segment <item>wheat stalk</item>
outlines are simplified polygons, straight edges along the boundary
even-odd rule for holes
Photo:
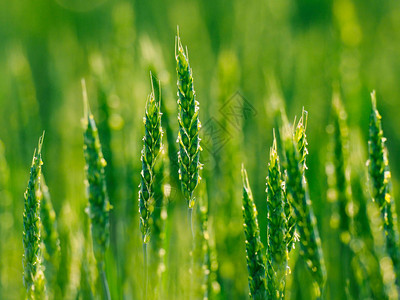
[[[371,190],[371,195],[374,202],[376,202],[379,207],[383,221],[383,226],[386,238],[386,250],[392,260],[396,275],[396,282],[399,287],[400,285],[400,269],[399,236],[397,224],[397,216],[395,210],[394,201],[390,193],[391,183],[391,174],[389,168],[388,155],[385,143],[386,139],[384,139],[381,121],[381,117],[376,106],[376,95],[374,90],[371,94],[372,109],[370,118],[368,147],[369,153],[368,168],[372,187]]]
[[[288,126],[283,130],[287,170],[287,197],[295,212],[298,231],[299,231],[301,248],[300,253],[303,256],[316,284],[318,297],[320,296],[326,280],[326,271],[322,253],[321,242],[318,231],[316,221],[309,196],[308,188],[304,172],[306,168],[307,143],[305,134],[307,118],[307,113],[303,110],[302,116],[297,125],[296,129],[294,130]]]
[[[91,230],[94,254],[97,264],[99,274],[103,289],[103,294],[106,299],[110,299],[110,294],[105,273],[105,253],[109,245],[110,233],[109,213],[111,206],[109,202],[106,188],[105,173],[106,162],[103,156],[98,131],[92,114],[88,102],[85,81],[82,79],[82,86],[85,112],[84,115],[84,155],[86,163],[85,168],[88,202],[87,212],[91,222]]]
[[[288,120],[283,99],[278,90],[277,84],[275,78],[271,76],[268,81],[269,87],[271,94],[268,102],[267,113],[272,113],[273,120],[276,131],[274,128],[274,141],[276,138],[276,148],[277,156],[280,158],[282,182],[283,193],[284,209],[286,220],[286,225],[285,238],[288,251],[289,252],[294,249],[295,243],[298,239],[298,235],[296,231],[296,218],[292,207],[287,197],[286,183],[287,179],[287,173],[284,167],[286,165],[284,151],[284,142],[282,136],[281,130],[287,126],[288,126]]]
[[[45,280],[42,268],[41,240],[40,223],[40,204],[41,200],[40,183],[42,160],[41,153],[44,136],[44,132],[39,140],[38,147],[34,152],[30,173],[30,177],[27,188],[24,194],[24,202],[23,225],[24,226],[23,237],[24,254],[23,258],[24,274],[23,278],[27,294],[27,299],[46,299],[47,297],[45,289]]]
[[[286,276],[288,260],[288,251],[286,238],[287,222],[284,209],[285,201],[280,163],[277,151],[277,141],[274,134],[273,145],[270,150],[270,157],[268,166],[267,187],[267,248],[266,252],[267,262],[267,272],[268,278],[267,282],[269,297],[272,299],[284,299],[285,292]]]
[[[144,144],[141,157],[142,164],[141,179],[139,191],[140,228],[143,236],[143,243],[146,244],[150,241],[150,222],[151,215],[154,210],[155,202],[154,194],[155,190],[155,186],[162,183],[156,182],[156,176],[158,175],[155,170],[157,161],[162,150],[162,135],[160,103],[159,91],[155,92],[153,84],[152,87],[152,91],[146,103],[146,110],[144,119],[145,129],[145,135],[143,139]],[[155,98],[155,93],[157,93],[158,98]]]
[[[208,205],[203,192],[200,196],[195,215],[195,219],[196,223],[194,240],[193,247],[193,272],[192,272],[194,285],[191,287],[193,299],[208,299],[208,278],[209,274],[208,263],[209,258],[208,255],[208,242],[209,238],[208,227]]]
[[[178,133],[179,150],[178,154],[179,170],[179,177],[183,194],[188,203],[189,209],[189,218],[191,223],[191,214],[195,203],[195,199],[193,193],[201,179],[199,173],[201,166],[199,160],[201,148],[200,143],[199,132],[201,124],[199,118],[199,108],[194,89],[193,82],[192,69],[190,68],[187,49],[184,51],[178,32],[176,39],[175,55],[176,59],[176,67],[178,80],[177,82],[179,135]]]
[[[154,298],[160,297],[161,291],[161,283],[164,266],[164,237],[165,233],[164,228],[167,215],[167,211],[165,205],[164,187],[166,174],[164,158],[165,157],[164,148],[162,142],[163,133],[161,121],[161,90],[160,83],[154,75],[150,73],[152,88],[152,92],[146,105],[145,130],[146,131],[144,139],[145,145],[142,151],[142,165],[143,165],[143,160],[147,163],[147,167],[151,174],[151,182],[145,183],[152,195],[149,200],[153,202],[149,208],[151,209],[148,223],[151,234],[150,245],[150,261],[151,281],[153,286]],[[147,152],[153,153],[150,162],[143,154]],[[146,168],[141,170],[146,173]],[[142,188],[143,180],[140,184]],[[149,141],[146,139],[152,139]]]
[[[244,230],[246,242],[246,256],[249,275],[248,279],[250,291],[250,296],[254,299],[266,299],[267,295],[266,272],[264,263],[265,259],[263,248],[263,245],[260,239],[260,232],[257,217],[257,211],[249,184],[247,173],[242,165],[243,193],[242,204],[243,204],[242,208],[244,223]]]

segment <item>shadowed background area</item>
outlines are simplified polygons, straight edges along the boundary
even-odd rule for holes
[[[339,90],[347,114],[354,157],[363,163],[367,160],[368,125],[371,106],[369,92],[376,90],[379,110],[383,118],[383,130],[387,140],[395,200],[400,198],[400,139],[399,122],[400,84],[400,3],[395,1],[378,2],[369,0],[291,0],[247,2],[242,0],[170,1],[64,0],[0,1],[0,139],[4,148],[0,175],[0,234],[0,299],[22,299],[25,292],[22,280],[22,227],[23,197],[34,148],[42,131],[46,131],[43,149],[43,169],[57,216],[61,242],[61,264],[65,269],[57,277],[56,294],[65,299],[84,297],[79,292],[83,283],[81,265],[82,257],[92,259],[85,242],[88,228],[84,179],[81,78],[87,79],[89,100],[98,126],[106,162],[107,186],[113,208],[111,215],[111,243],[107,258],[107,274],[113,299],[142,299],[143,267],[137,200],[141,166],[140,155],[144,131],[143,120],[146,99],[151,90],[149,75],[151,69],[160,80],[163,93],[163,108],[170,121],[174,143],[178,133],[174,44],[178,25],[183,44],[187,45],[202,124],[203,154],[202,189],[206,190],[218,261],[218,280],[222,299],[248,299],[248,288],[241,206],[241,162],[246,165],[259,215],[262,241],[266,240],[266,207],[265,180],[277,99],[283,99],[289,120],[300,115],[303,105],[309,114],[307,133],[309,151],[307,176],[328,267],[328,293],[335,300],[336,277],[329,278],[330,259],[336,255],[330,242],[331,214],[327,198],[326,157],[328,140],[327,131],[334,88]],[[189,248],[190,238],[188,234],[185,201],[173,193],[178,186],[171,184],[172,190],[168,205],[166,269],[164,286],[168,288],[168,299],[183,299],[189,280],[184,275],[190,261],[180,258]],[[311,280],[304,266],[299,263],[290,277],[288,299],[310,299]],[[352,197],[362,197],[355,190]]]

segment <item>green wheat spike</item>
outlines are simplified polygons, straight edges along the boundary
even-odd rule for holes
[[[162,146],[162,134],[160,104],[160,94],[158,90],[154,91],[154,84],[152,84],[152,91],[146,103],[146,110],[144,119],[145,131],[145,135],[143,139],[144,144],[141,157],[142,164],[141,179],[139,193],[140,228],[143,236],[143,243],[146,244],[150,241],[150,224],[151,216],[154,210],[155,202],[155,186],[161,183],[156,181],[158,176],[156,168],[160,154],[163,151]],[[158,98],[154,97],[157,93]]]
[[[244,230],[246,242],[246,253],[247,265],[249,274],[248,279],[251,298],[257,300],[266,299],[267,295],[266,273],[265,264],[264,266],[265,259],[263,245],[260,239],[260,232],[257,217],[257,212],[250,187],[246,171],[242,165],[243,193],[243,199],[242,197],[243,204],[242,208],[244,223]]]
[[[282,136],[281,129],[288,125],[288,120],[285,108],[285,104],[277,85],[276,79],[272,75],[268,80],[268,84],[271,94],[269,98],[269,107],[271,108],[274,125],[276,129],[274,132],[276,135],[277,147],[277,154],[281,160],[281,173],[283,185],[284,209],[285,215],[287,220],[286,225],[286,235],[285,239],[289,254],[291,250],[294,249],[295,243],[298,239],[298,234],[296,231],[296,220],[293,209],[287,198],[286,182],[287,180],[287,173],[284,167],[286,165],[284,151],[284,142]]]
[[[55,282],[55,277],[58,271],[60,260],[60,241],[57,226],[56,215],[52,203],[48,187],[47,186],[43,175],[42,173],[41,181],[41,185],[42,199],[40,207],[41,227],[41,237],[43,241],[44,246],[43,253],[45,267],[45,274],[52,286]]]
[[[162,276],[165,266],[164,267],[165,253],[164,245],[165,235],[165,225],[167,217],[167,212],[165,200],[164,189],[167,183],[165,179],[167,175],[165,157],[163,146],[161,146],[157,160],[153,167],[154,173],[153,191],[154,193],[154,210],[150,217],[151,232],[150,247],[151,254],[149,258],[150,260],[150,268],[152,276],[152,283],[154,287],[154,293],[155,297],[160,297]],[[161,112],[160,113],[162,103],[160,83],[152,72],[151,74],[151,80],[153,93],[159,104],[158,109],[158,113],[161,119]],[[162,133],[161,120],[158,126],[162,136]],[[160,135],[160,141],[162,144],[162,137]]]
[[[349,162],[351,166],[351,175],[350,179],[352,195],[358,195],[352,197],[352,202],[355,208],[354,214],[350,228],[351,232],[351,240],[350,245],[354,255],[352,262],[352,268],[356,279],[360,288],[360,297],[376,299],[387,299],[388,297],[385,290],[385,286],[379,264],[379,258],[375,249],[377,245],[374,244],[373,230],[371,229],[373,224],[369,220],[367,208],[370,204],[370,195],[367,194],[367,169],[365,166],[365,154],[364,144],[361,138],[361,133],[352,132],[350,140],[351,149]]]
[[[201,150],[199,132],[201,125],[199,118],[199,108],[194,89],[192,71],[189,64],[188,53],[184,51],[178,32],[176,39],[176,47],[175,51],[177,76],[178,78],[177,84],[178,94],[178,114],[179,132],[178,136],[179,148],[178,156],[179,166],[179,177],[181,182],[181,186],[183,194],[188,203],[189,209],[191,212],[195,203],[195,199],[193,193],[201,179],[200,174],[201,164],[199,160]]]
[[[94,255],[98,266],[98,270],[103,289],[103,294],[106,299],[110,299],[109,289],[105,273],[105,253],[109,245],[110,235],[109,213],[111,206],[109,202],[106,188],[105,171],[106,162],[102,153],[98,130],[89,107],[87,96],[85,81],[82,80],[83,95],[85,112],[84,117],[84,155],[86,163],[85,167],[87,191],[88,203],[87,212],[91,222],[91,230]]]
[[[307,143],[305,134],[307,118],[307,113],[303,110],[302,116],[294,130],[288,126],[283,130],[287,170],[287,196],[294,210],[296,216],[297,228],[299,232],[301,249],[299,253],[303,256],[317,286],[317,294],[321,293],[326,281],[326,270],[322,252],[321,243],[319,236],[316,219],[313,212],[312,205],[309,195],[308,188],[304,172],[306,168]]]
[[[369,129],[369,140],[368,145],[369,155],[368,166],[371,184],[371,194],[373,201],[375,201],[379,207],[383,221],[383,227],[385,232],[386,242],[386,250],[392,260],[396,275],[396,284],[400,287],[400,264],[399,241],[399,236],[397,224],[397,218],[394,201],[391,195],[391,173],[389,169],[388,152],[385,144],[386,140],[383,135],[381,120],[381,117],[376,106],[376,95],[374,90],[371,94],[372,106]]]
[[[295,242],[299,240],[298,234],[296,231],[296,219],[294,211],[288,199],[287,192],[286,184],[287,178],[286,170],[285,169],[283,173],[282,171],[282,182],[283,188],[282,186],[283,193],[284,209],[285,215],[287,222],[286,221],[285,241],[289,254],[292,249],[294,249],[295,243]]]
[[[268,166],[267,187],[267,248],[266,252],[267,264],[267,274],[268,278],[267,282],[269,298],[274,299],[284,299],[285,291],[287,267],[288,267],[288,252],[286,238],[286,227],[287,221],[284,208],[285,201],[280,164],[279,157],[277,151],[277,141],[274,134],[273,145],[270,150],[270,157]]]
[[[24,275],[23,277],[26,290],[26,299],[32,300],[47,299],[45,287],[45,280],[42,265],[41,241],[40,222],[40,206],[41,198],[40,183],[42,160],[41,153],[44,136],[44,132],[39,140],[38,147],[34,153],[30,173],[30,177],[27,188],[24,194],[24,202],[23,225],[24,229],[23,234],[23,239],[24,253],[23,257]]]

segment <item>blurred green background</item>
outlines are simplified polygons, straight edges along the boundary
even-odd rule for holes
[[[247,299],[248,289],[241,207],[241,162],[247,167],[258,210],[262,237],[265,242],[265,182],[268,152],[272,140],[274,98],[284,98],[289,120],[300,114],[303,106],[309,112],[308,131],[309,153],[307,174],[326,259],[329,265],[329,251],[334,251],[325,238],[329,228],[329,211],[326,194],[325,159],[328,139],[326,134],[334,86],[339,86],[353,138],[363,144],[364,150],[354,154],[357,159],[365,163],[370,109],[370,91],[376,89],[393,175],[395,199],[400,199],[400,155],[399,107],[400,103],[400,5],[399,1],[343,0],[302,0],[258,1],[228,0],[186,1],[38,0],[2,1],[0,5],[0,138],[4,145],[4,154],[7,165],[2,165],[0,212],[1,236],[0,299],[22,299],[24,294],[22,279],[22,225],[23,197],[34,147],[42,131],[46,131],[43,153],[43,170],[54,202],[61,239],[62,263],[66,268],[59,280],[60,295],[67,299],[75,298],[80,285],[80,260],[86,255],[85,240],[87,225],[84,179],[83,138],[81,120],[83,113],[80,79],[86,77],[91,106],[98,124],[105,157],[108,162],[107,180],[111,203],[114,207],[111,218],[111,244],[107,270],[112,296],[116,299],[142,299],[142,257],[137,204],[145,102],[150,91],[149,70],[153,70],[161,81],[165,105],[173,132],[177,136],[176,105],[176,79],[174,47],[177,24],[183,42],[188,48],[202,123],[224,128],[228,137],[220,148],[214,144],[203,150],[204,175],[219,264],[218,276],[223,299]],[[185,299],[181,288],[185,263],[179,260],[179,253],[185,252],[186,204],[181,198],[172,195],[168,207],[169,211],[166,284],[172,299]],[[239,91],[239,102],[252,105],[251,114],[232,124],[224,109],[225,105]],[[287,297],[307,299],[307,271],[299,266],[290,278],[291,291]],[[203,140],[207,145],[207,132],[203,131]]]

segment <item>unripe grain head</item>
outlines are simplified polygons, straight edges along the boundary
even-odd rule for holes
[[[176,59],[176,67],[178,79],[177,83],[178,93],[178,114],[179,132],[178,136],[179,148],[178,156],[179,166],[179,176],[181,183],[182,192],[188,203],[189,208],[193,208],[195,201],[193,194],[201,178],[199,174],[201,167],[199,160],[201,150],[199,132],[201,126],[199,118],[199,108],[194,89],[193,82],[192,69],[190,68],[187,49],[184,51],[180,38],[178,33],[176,40],[176,47],[175,51]]]

